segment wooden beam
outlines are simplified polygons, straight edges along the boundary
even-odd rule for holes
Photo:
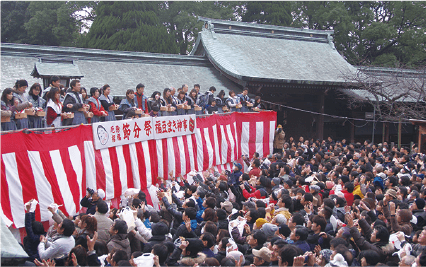
[[[318,115],[317,126],[317,139],[321,140],[320,141],[324,139],[323,133],[324,129],[324,116],[322,115]],[[318,112],[323,114],[324,112],[324,93],[320,95],[319,96],[319,110]]]

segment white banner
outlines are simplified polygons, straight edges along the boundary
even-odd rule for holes
[[[116,146],[120,146],[153,139],[160,139],[186,135],[193,134],[196,128],[196,114],[186,115],[160,117],[144,117],[140,118],[105,122],[100,122],[92,124],[95,145],[95,149],[102,149]]]
[[[167,116],[161,117],[157,117],[153,118],[154,131],[155,139],[160,139],[186,135],[193,134],[196,128],[196,117],[195,113],[190,115]]]
[[[100,122],[92,124],[94,137],[93,137],[96,149],[101,149],[144,141],[149,140],[154,138],[153,122],[152,117],[142,117],[140,118],[123,120],[103,122]]]

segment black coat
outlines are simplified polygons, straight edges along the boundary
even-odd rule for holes
[[[32,222],[35,221],[35,213],[33,212],[27,212],[29,213],[25,213],[25,227],[27,235],[24,239],[24,247],[25,251],[29,256],[31,261],[32,261],[37,258],[39,258],[38,247],[38,246],[40,242],[40,235],[35,235],[32,229]]]
[[[90,200],[85,196],[80,202],[81,206],[86,207],[87,209],[87,214],[91,214],[94,215],[96,211],[97,201]]]

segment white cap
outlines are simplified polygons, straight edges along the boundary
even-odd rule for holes
[[[97,192],[97,194],[100,199],[104,199],[105,197],[105,193],[103,189],[98,189]]]

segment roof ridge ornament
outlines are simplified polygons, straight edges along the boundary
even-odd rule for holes
[[[211,32],[213,39],[216,39],[217,38],[214,30],[214,25],[210,20],[205,22],[203,30],[206,30]]]
[[[333,38],[330,33],[329,35],[328,33],[327,38],[328,42],[332,49],[335,50],[336,50],[333,40]]]

